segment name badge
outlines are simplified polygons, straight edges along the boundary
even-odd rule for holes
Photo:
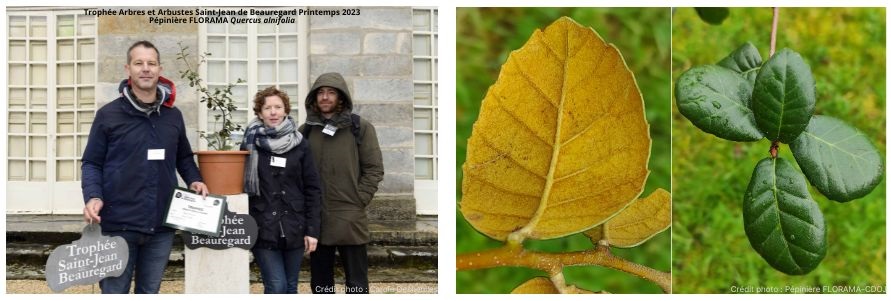
[[[165,149],[150,149],[148,150],[147,159],[150,160],[164,160],[165,158]]]
[[[337,130],[337,127],[333,126],[335,125],[327,124],[323,130],[321,131],[325,134],[330,135],[328,136],[333,136]]]
[[[271,156],[270,166],[279,167],[283,168],[286,167],[286,158]]]

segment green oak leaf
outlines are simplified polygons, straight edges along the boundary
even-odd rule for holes
[[[819,207],[809,194],[805,178],[787,160],[780,158],[767,158],[760,161],[755,168],[743,201],[743,212],[745,231],[753,248],[774,268],[789,275],[801,275],[806,274],[816,268],[825,256],[827,248],[825,222]]]
[[[696,7],[695,9],[700,18],[707,23],[714,25],[720,25],[729,15],[729,9],[725,7]]]
[[[800,167],[811,183],[824,195],[829,199],[841,202],[845,202],[865,196],[880,183],[883,172],[883,158],[863,133],[835,118],[827,116],[814,116],[810,121],[806,129],[791,143],[790,147]]]
[[[791,143],[806,127],[813,113],[815,105],[815,87],[814,80],[809,67],[797,52],[787,49],[782,49],[767,61],[760,70],[756,78],[752,95],[752,109],[758,127],[768,139],[785,143]]]
[[[678,110],[695,125],[702,130],[718,137],[734,141],[756,141],[764,137],[756,126],[754,115],[750,107],[750,101],[753,85],[739,74],[729,69],[713,65],[703,65],[694,67],[682,74],[676,85],[675,93]]]
[[[758,50],[752,43],[746,42],[718,63],[717,65],[730,69],[739,73],[753,84],[762,63],[762,59]]]

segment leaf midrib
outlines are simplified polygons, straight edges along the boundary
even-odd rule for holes
[[[555,181],[554,176],[556,169],[562,143],[560,139],[562,131],[562,127],[564,103],[566,99],[567,78],[569,73],[566,69],[569,67],[570,51],[570,45],[572,41],[569,37],[570,32],[570,28],[566,28],[566,38],[565,57],[563,63],[563,79],[561,82],[561,92],[560,99],[557,106],[558,110],[557,115],[557,120],[551,159],[549,169],[546,178],[545,187],[540,200],[539,206],[529,223],[525,226],[510,235],[519,234],[519,237],[514,238],[521,240],[528,237],[540,221],[547,207],[551,189]]]

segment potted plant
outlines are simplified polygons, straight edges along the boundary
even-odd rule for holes
[[[249,151],[241,151],[237,149],[240,142],[240,132],[243,126],[232,121],[232,114],[238,108],[234,103],[231,89],[236,85],[245,82],[239,78],[236,83],[230,83],[224,88],[218,88],[208,89],[197,70],[200,66],[206,62],[206,58],[210,53],[199,54],[198,63],[193,66],[189,61],[188,47],[179,43],[180,51],[177,56],[177,60],[183,61],[186,65],[186,69],[180,72],[180,77],[188,81],[189,85],[197,90],[200,102],[206,104],[207,108],[215,112],[214,118],[221,128],[213,132],[199,131],[200,138],[206,139],[209,150],[196,152],[198,159],[201,175],[210,192],[216,194],[230,195],[243,193],[243,173],[244,163]],[[233,141],[232,136],[238,137],[237,141]]]

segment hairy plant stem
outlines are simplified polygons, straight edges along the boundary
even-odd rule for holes
[[[656,283],[667,294],[671,289],[671,274],[650,268],[613,255],[606,243],[600,243],[594,249],[585,251],[564,253],[549,253],[524,250],[522,245],[507,244],[499,248],[478,252],[458,255],[456,259],[457,271],[501,267],[524,267],[536,269],[547,272],[553,278],[562,274],[563,268],[567,266],[583,266],[598,265],[625,272]]]
[[[776,34],[778,25],[779,11],[779,7],[774,7],[773,10],[773,16],[771,34],[770,47],[770,51],[769,55],[771,58],[774,54],[776,49]]]

